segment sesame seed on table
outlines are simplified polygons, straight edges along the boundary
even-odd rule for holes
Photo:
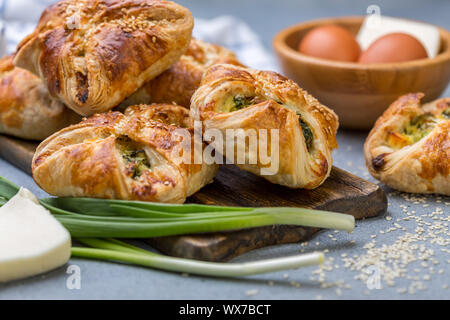
[[[41,276],[0,285],[0,299],[50,298],[65,299],[112,299],[116,298],[155,299],[369,299],[450,299],[450,269],[450,197],[431,195],[407,194],[390,189],[371,177],[366,168],[362,148],[367,133],[340,129],[338,135],[339,148],[333,155],[335,165],[360,177],[381,185],[386,192],[389,204],[385,215],[356,222],[356,228],[352,234],[330,230],[323,230],[308,242],[270,247],[253,251],[236,258],[231,262],[255,261],[259,259],[285,256],[321,250],[325,252],[326,262],[319,267],[311,267],[236,279],[220,279],[178,274],[98,261],[71,259],[69,264],[75,264],[81,267],[82,290],[67,290],[65,284],[67,279],[66,266]],[[373,4],[371,0],[357,1],[346,0],[337,2],[330,0],[303,1],[295,0],[270,1],[266,0],[227,1],[213,0],[208,1],[180,0],[179,3],[189,8],[195,17],[212,18],[222,14],[231,14],[247,22],[251,28],[259,34],[267,50],[271,50],[271,38],[281,29],[301,21],[323,17],[365,14],[368,5]],[[384,14],[425,21],[450,29],[448,17],[450,2],[440,1],[399,0],[395,1],[382,0],[377,2]],[[28,188],[39,197],[47,196],[33,181],[31,177],[0,158],[0,175]],[[450,87],[443,95],[450,96]]]

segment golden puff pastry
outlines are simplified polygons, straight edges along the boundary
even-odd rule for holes
[[[175,203],[183,203],[187,197],[199,190],[203,186],[211,182],[217,170],[217,165],[195,164],[183,160],[179,153],[186,152],[186,141],[190,146],[194,141],[188,110],[180,106],[168,105],[130,106],[123,114],[117,111],[94,115],[78,124],[59,131],[40,144],[36,151],[32,164],[33,177],[39,186],[52,195],[63,196],[107,198]],[[183,141],[183,135],[189,138]]]
[[[193,119],[202,121],[205,133],[210,129],[219,130],[224,138],[226,147],[216,151],[225,155],[227,159],[243,169],[262,176],[271,182],[293,188],[304,188],[311,189],[320,185],[328,176],[332,167],[331,151],[337,147],[336,136],[338,125],[338,119],[334,112],[324,106],[293,82],[274,72],[253,70],[226,64],[211,66],[203,77],[200,88],[193,94],[190,112]],[[246,146],[244,153],[245,163],[239,160],[238,143],[235,137],[228,139],[227,129],[243,129],[245,133],[256,132],[259,145],[258,150]],[[278,135],[278,148],[273,148],[271,129],[277,129]],[[264,129],[268,130],[266,142],[267,150],[265,150],[265,143],[261,144]],[[270,157],[270,162],[262,158],[261,149]],[[231,156],[227,148],[235,142]],[[270,172],[262,170],[270,167]],[[271,151],[279,149],[277,153]]]
[[[12,135],[20,138],[32,140],[42,140],[57,131],[69,125],[80,121],[81,117],[67,108],[61,103],[51,98],[46,88],[38,77],[31,73],[21,68],[14,67],[11,57],[5,57],[0,60],[0,133]]]
[[[372,176],[397,190],[414,193],[434,193],[450,195],[450,98],[442,98],[426,104],[421,104],[423,93],[415,93],[402,96],[391,105],[377,121],[365,142],[364,149],[366,164]]]
[[[237,65],[241,65],[233,52],[223,47],[195,39],[192,39],[190,44],[185,54],[181,56],[180,60],[162,74],[147,83],[122,103],[121,108],[131,105],[145,103],[174,103],[189,108],[191,97],[200,84],[203,75],[207,68],[215,64],[224,63]]]
[[[109,110],[116,106],[140,87],[147,81],[155,77],[170,67],[184,52],[190,43],[193,24],[193,18],[187,9],[173,2],[153,0],[63,0],[45,9],[35,30],[19,44],[15,60],[15,65],[26,69],[40,76],[48,88],[51,95],[60,99],[69,107],[80,114],[86,116]]]

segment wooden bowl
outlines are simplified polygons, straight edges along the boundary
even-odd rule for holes
[[[439,53],[435,58],[398,63],[366,64],[332,61],[305,55],[298,52],[297,47],[302,37],[310,30],[315,27],[327,24],[338,24],[356,35],[365,17],[344,17],[310,21],[293,26],[283,30],[274,37],[273,45],[284,75],[295,81],[325,105],[331,108],[338,114],[341,127],[356,129],[370,129],[376,120],[393,101],[403,94],[414,92],[423,92],[425,96],[424,101],[430,101],[439,97],[446,88],[450,80],[450,33],[439,27],[441,42]]]

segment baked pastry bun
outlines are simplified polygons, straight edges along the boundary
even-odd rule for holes
[[[201,85],[192,97],[190,113],[192,118],[202,122],[205,133],[210,129],[219,130],[227,147],[215,151],[224,155],[231,162],[243,169],[262,176],[271,182],[293,188],[304,188],[311,189],[320,185],[329,175],[332,165],[331,151],[337,147],[336,136],[338,125],[338,119],[334,112],[324,106],[293,82],[274,72],[253,70],[226,64],[218,64],[209,68],[202,79]],[[239,130],[250,137],[254,132],[258,141],[258,148],[252,148],[246,144],[245,149],[239,152],[240,144],[236,136],[227,135],[227,129],[243,129],[233,131],[239,134]],[[272,142],[272,131],[274,135],[278,132],[278,139],[274,139],[276,146]],[[270,161],[263,159],[262,154],[269,155]],[[227,151],[230,145],[232,152]]]
[[[195,39],[192,39],[187,50],[177,62],[159,76],[143,85],[142,87],[123,102],[120,107],[122,108],[135,104],[158,103],[174,103],[189,108],[191,97],[200,84],[203,75],[207,68],[215,64],[224,63],[238,65],[242,65],[233,52],[223,47]]]
[[[50,94],[58,98],[77,113],[86,116],[110,110],[139,88],[147,81],[155,77],[170,67],[183,54],[190,42],[193,25],[193,18],[187,9],[173,2],[153,0],[63,0],[45,9],[34,32],[23,40],[19,45],[15,60],[15,65],[26,69],[38,75],[48,87]]]
[[[373,177],[383,182],[392,188],[405,192],[418,193],[434,193],[450,195],[450,98],[442,98],[426,104],[421,104],[423,93],[411,93],[401,97],[393,103],[376,122],[365,142],[364,151],[367,166]]]
[[[0,60],[0,133],[7,134],[25,139],[34,140],[42,140],[57,131],[71,124],[81,121],[81,117],[69,109],[65,107],[62,103],[50,98],[48,91],[39,78],[33,74],[21,68],[14,67],[11,57],[5,57]]]
[[[168,105],[130,106],[124,114],[117,111],[94,115],[78,124],[64,129],[54,134],[39,145],[33,158],[32,167],[33,178],[40,187],[50,194],[57,196],[87,197],[134,200],[174,203],[183,203],[186,198],[197,191],[206,184],[211,182],[218,168],[215,164],[208,165],[204,162],[197,164],[184,160],[188,149],[194,142],[188,110],[180,106]],[[190,152],[194,152],[193,146]]]

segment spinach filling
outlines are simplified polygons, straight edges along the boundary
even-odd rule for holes
[[[442,114],[443,117],[447,119],[450,119],[450,108],[448,109],[446,109]]]
[[[410,124],[405,127],[403,131],[403,134],[407,135],[411,141],[413,143],[417,142],[430,133],[433,128],[436,124],[434,116],[429,113],[414,117],[411,121]]]
[[[229,110],[229,112],[240,110],[249,106],[260,102],[257,97],[248,97],[241,95],[235,95],[232,100],[232,106]],[[312,152],[311,151],[313,147],[314,135],[312,130],[306,122],[302,118],[300,112],[295,112],[299,118],[299,123],[302,129],[302,132],[304,137],[308,152]],[[283,102],[277,102],[277,103],[289,109],[291,108],[284,106]]]
[[[127,173],[134,179],[139,177],[146,171],[150,170],[151,166],[148,158],[144,150],[138,147],[138,145],[127,136],[121,136],[116,139],[116,144],[118,148],[124,162]]]
[[[308,152],[310,152],[312,149],[314,137],[312,130],[306,122],[302,119],[301,114],[297,112],[297,114],[299,118],[299,123],[302,129],[302,132],[304,137]]]
[[[255,97],[247,97],[239,95],[237,95],[233,97],[233,105],[230,110],[230,112],[237,111],[247,107],[255,103]]]

